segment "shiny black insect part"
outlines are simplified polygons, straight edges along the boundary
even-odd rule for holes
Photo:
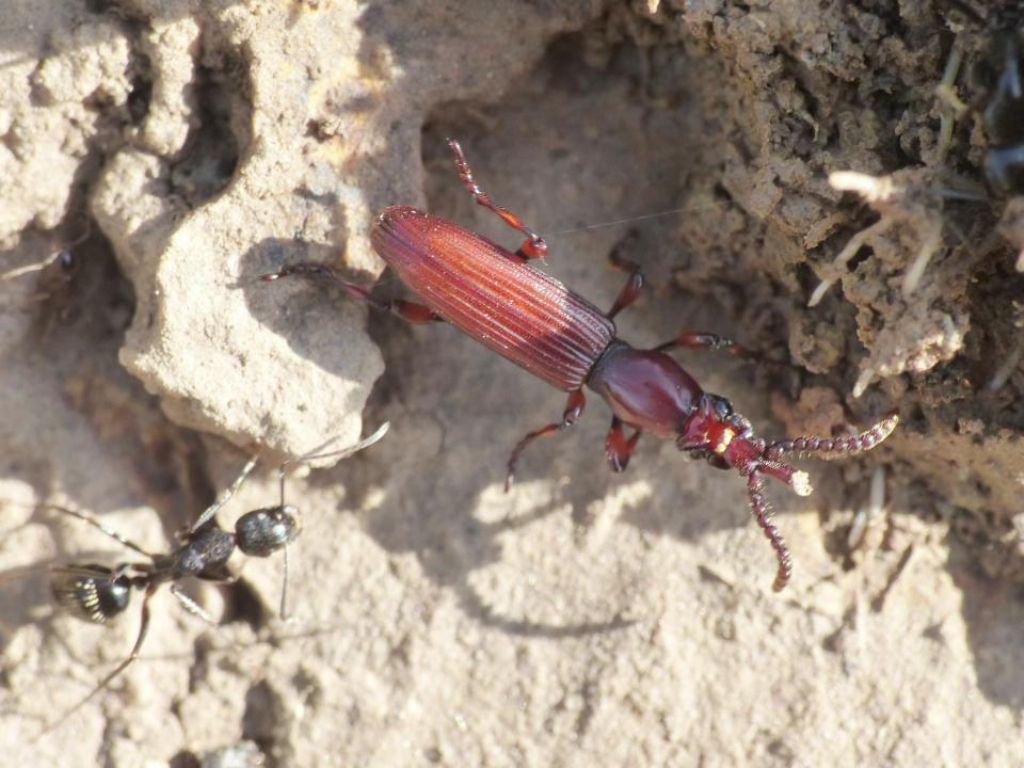
[[[62,609],[83,620],[102,625],[123,612],[130,603],[131,590],[135,585],[132,578],[124,573],[123,569],[111,569],[96,563],[53,569],[51,576],[51,590],[54,600]]]
[[[36,298],[43,299],[58,293],[69,285],[78,269],[79,261],[75,255],[75,249],[91,237],[91,229],[87,222],[83,232],[71,241],[66,241],[41,262],[34,263],[0,272],[0,281],[11,281],[32,274],[39,274]]]
[[[51,591],[57,604],[78,618],[97,624],[104,624],[128,609],[133,589],[143,592],[140,627],[134,644],[128,656],[81,700],[45,728],[41,736],[58,726],[105,688],[139,657],[150,624],[150,598],[165,583],[185,610],[213,623],[202,608],[180,590],[180,582],[189,576],[218,583],[235,579],[228,563],[236,549],[249,556],[266,557],[283,550],[285,556],[281,608],[282,618],[287,614],[287,545],[294,540],[300,530],[298,508],[285,503],[284,490],[287,466],[327,458],[345,458],[379,441],[390,426],[386,423],[371,436],[347,448],[327,450],[336,437],[293,461],[285,462],[279,469],[280,504],[251,511],[239,517],[233,532],[222,529],[215,520],[216,513],[239,489],[256,465],[256,458],[250,460],[230,487],[200,515],[194,524],[179,535],[181,546],[170,553],[156,554],[149,552],[88,514],[56,505],[45,505],[50,509],[83,521],[149,561],[140,563],[122,563],[112,568],[96,564],[74,564],[53,568],[51,572]]]
[[[76,260],[70,245],[55,251],[45,261],[8,270],[0,274],[0,280],[13,280],[34,273],[42,272],[49,269],[60,273],[65,280],[70,279],[76,267]],[[75,241],[72,245],[77,245],[79,241]]]

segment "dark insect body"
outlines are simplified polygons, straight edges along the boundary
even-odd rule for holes
[[[261,277],[266,281],[297,274],[332,277],[353,297],[394,312],[411,323],[445,320],[482,344],[569,395],[562,419],[530,432],[515,446],[507,465],[506,491],[511,483],[519,456],[531,441],[573,425],[585,409],[585,386],[605,399],[614,413],[604,447],[612,471],[624,471],[642,433],[675,441],[679,449],[720,469],[736,469],[746,478],[753,514],[776,552],[779,564],[774,589],[781,590],[791,576],[791,557],[771,518],[771,511],[762,491],[765,474],[790,486],[801,496],[812,492],[808,476],[783,461],[788,454],[806,454],[828,459],[851,455],[873,448],[891,433],[899,420],[893,414],[862,433],[851,437],[766,441],[756,436],[749,421],[735,412],[727,399],[705,391],[666,351],[673,349],[725,349],[740,356],[751,352],[716,334],[686,332],[651,350],[638,350],[616,337],[614,317],[638,298],[644,282],[638,266],[613,257],[613,265],[631,274],[607,314],[528,262],[546,256],[547,244],[511,212],[494,204],[479,188],[457,142],[449,141],[460,177],[474,200],[527,237],[515,254],[451,222],[405,206],[388,207],[378,217],[371,234],[372,245],[404,284],[424,302],[380,301],[363,288],[345,280],[325,263],[298,263]],[[625,427],[634,431],[627,439]]]
[[[983,122],[989,145],[985,158],[985,171],[987,179],[994,189],[1003,194],[1019,194],[1024,192],[1024,81],[1021,70],[1021,38],[1018,30],[1013,28],[1000,31],[993,39],[993,58],[1000,66],[994,89],[982,114]]]
[[[946,0],[956,13],[950,20],[954,26],[964,26],[964,17],[984,35],[988,37],[987,54],[972,65],[970,81],[975,92],[968,105],[963,105],[958,111],[970,108],[980,113],[988,145],[984,159],[984,173],[991,191],[1001,196],[1024,194],[1024,82],[1021,57],[1024,49],[1024,5],[1018,0],[990,0],[977,6],[958,0]]]
[[[107,686],[138,658],[147,634],[150,620],[150,598],[166,583],[175,597],[186,610],[212,623],[203,609],[180,589],[180,582],[188,577],[223,583],[236,580],[238,576],[229,562],[236,551],[252,557],[265,557],[284,550],[284,581],[280,610],[283,618],[287,610],[288,545],[300,532],[299,510],[284,501],[285,468],[290,464],[307,462],[328,457],[343,458],[372,445],[383,437],[388,427],[387,422],[371,436],[347,448],[325,451],[335,438],[280,468],[280,504],[251,511],[238,518],[234,531],[226,531],[216,523],[215,514],[239,489],[256,465],[256,458],[251,459],[230,487],[189,527],[179,534],[181,545],[169,554],[157,554],[147,551],[86,513],[55,505],[45,507],[86,522],[129,549],[146,558],[147,562],[120,563],[114,567],[92,564],[73,564],[52,568],[50,587],[56,603],[77,618],[103,625],[129,608],[133,591],[143,592],[140,627],[131,653],[84,698],[45,728],[44,735],[68,718]]]
[[[74,241],[62,245],[41,262],[9,270],[0,274],[0,281],[12,280],[38,272],[37,286],[31,299],[37,301],[50,299],[67,292],[78,268],[77,260],[73,250],[90,236],[87,231]]]

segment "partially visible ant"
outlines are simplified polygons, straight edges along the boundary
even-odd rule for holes
[[[46,272],[62,278],[60,282],[66,282],[70,279],[75,265],[75,261],[72,251],[72,246],[62,247],[44,261],[26,265],[22,267],[12,269],[0,275],[0,280],[9,280],[36,272]]]
[[[983,122],[989,145],[985,160],[985,174],[991,186],[997,191],[1006,195],[1024,193],[1024,84],[1021,72],[1021,38],[1016,24],[997,31],[993,41],[993,59],[1000,67],[996,81],[982,115]]]
[[[32,299],[37,300],[45,300],[64,291],[73,278],[78,266],[78,261],[74,254],[76,247],[88,240],[92,233],[90,227],[86,226],[83,232],[72,240],[59,242],[59,246],[42,261],[29,264],[0,273],[0,281],[12,280],[33,273],[40,273]]]
[[[247,556],[267,557],[279,550],[284,551],[283,582],[280,609],[281,618],[287,617],[288,546],[300,531],[299,510],[285,502],[285,480],[287,466],[327,458],[345,458],[379,442],[390,426],[386,421],[374,434],[346,448],[325,450],[338,439],[333,438],[300,457],[283,463],[279,466],[280,504],[251,511],[237,519],[234,531],[225,531],[214,518],[218,511],[238,490],[256,466],[257,460],[254,456],[223,494],[203,512],[193,524],[177,535],[182,545],[168,554],[151,553],[105,525],[89,514],[56,505],[42,506],[86,522],[129,549],[149,559],[144,563],[121,563],[112,568],[95,564],[73,564],[53,568],[51,572],[51,590],[57,604],[78,618],[97,624],[105,624],[128,609],[133,590],[143,591],[140,629],[129,655],[82,699],[44,728],[41,735],[52,731],[93,698],[138,659],[147,634],[150,618],[150,598],[163,584],[169,584],[171,593],[187,611],[212,624],[212,620],[201,607],[181,590],[180,582],[188,577],[214,582],[231,582],[238,578],[227,563],[237,549]]]
[[[990,37],[987,57],[975,63],[971,70],[975,89],[981,91],[966,104],[953,91],[961,54],[958,46],[954,43],[939,92],[959,116],[973,110],[980,114],[988,145],[984,160],[984,174],[991,191],[1001,197],[1024,193],[1024,78],[1022,74],[1022,26],[1024,22],[1024,7],[1016,0],[995,0],[985,9],[977,9],[956,0],[949,0],[950,6],[984,29]]]

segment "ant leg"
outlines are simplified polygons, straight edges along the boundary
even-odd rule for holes
[[[65,514],[83,521],[96,528],[109,537],[117,541],[124,546],[150,559],[154,559],[154,555],[136,544],[119,533],[108,527],[89,514],[58,505],[52,504],[41,504],[40,507]]]
[[[184,609],[191,614],[197,616],[209,625],[214,625],[216,624],[206,611],[200,606],[193,599],[186,595],[178,584],[171,584],[170,591]]]
[[[342,458],[371,445],[381,439],[387,431],[390,424],[386,423],[371,436],[350,447],[326,453],[319,453],[338,438],[332,438],[308,453],[294,460],[283,463],[280,468],[280,478],[281,506],[284,507],[284,484],[285,476],[284,469],[290,464],[303,462],[338,455]],[[210,505],[186,531],[186,536],[193,534],[210,521],[214,516],[230,499],[238,490],[257,465],[258,457],[253,456],[247,463],[233,482],[214,503]]]
[[[138,659],[141,648],[147,635],[150,619],[149,601],[158,585],[150,583],[143,598],[140,629],[135,643],[128,657],[123,661],[97,685],[93,689],[88,695],[47,726],[39,735],[37,739],[53,730],[81,708],[108,685]]]
[[[258,459],[254,456],[249,460],[233,483],[209,506],[185,532],[186,537],[193,534],[209,522],[216,514],[238,490],[256,466]]]
[[[520,232],[527,237],[515,255],[525,262],[531,259],[545,258],[547,252],[547,246],[544,240],[523,223],[519,217],[507,209],[496,205],[487,194],[482,191],[475,181],[470,167],[457,140],[449,138],[447,142],[455,157],[455,163],[459,176],[466,188],[477,204],[493,212],[509,227]]]
[[[507,474],[504,488],[507,493],[514,480],[516,463],[526,447],[535,439],[552,435],[564,429],[573,425],[585,409],[586,401],[582,388],[570,392],[561,421],[549,424],[537,430],[531,431],[518,442],[509,458],[507,465]]]
[[[613,319],[620,311],[633,304],[639,297],[645,282],[643,274],[639,265],[619,255],[618,249],[614,249],[611,254],[609,260],[612,266],[618,270],[628,272],[629,276],[626,283],[620,291],[611,308],[606,315],[609,319]]]
[[[773,591],[780,591],[787,585],[792,573],[792,559],[787,547],[780,533],[772,520],[772,510],[763,494],[763,480],[760,474],[755,470],[747,475],[748,489],[752,511],[757,522],[768,539],[777,556],[778,568],[775,580],[773,584]]]
[[[605,446],[606,457],[612,471],[621,472],[625,470],[641,434],[641,430],[636,430],[632,436],[627,441],[623,429],[623,422],[617,417],[613,417],[610,429],[606,437]]]
[[[282,621],[288,621],[287,604],[289,573],[289,550],[286,543],[283,548],[283,578],[281,595],[279,607],[279,615]]]
[[[425,305],[400,299],[385,301],[373,297],[369,290],[346,280],[334,269],[326,264],[314,262],[302,262],[286,266],[277,271],[260,275],[259,280],[267,282],[298,274],[329,278],[339,284],[351,297],[382,310],[390,312],[413,324],[421,324],[433,322],[442,322],[443,318]]]
[[[672,340],[654,348],[654,351],[666,351],[677,348],[693,350],[725,350],[736,356],[751,359],[761,359],[761,354],[737,343],[730,339],[716,334],[701,332],[682,332]]]

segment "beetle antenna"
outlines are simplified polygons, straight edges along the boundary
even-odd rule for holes
[[[899,421],[899,415],[893,412],[867,430],[852,436],[831,438],[803,437],[770,441],[766,444],[764,455],[769,461],[777,459],[786,454],[818,458],[826,460],[841,458],[861,453],[875,447],[891,435]]]
[[[751,508],[755,518],[775,552],[778,560],[778,569],[773,586],[773,591],[781,591],[789,581],[792,573],[792,558],[783,538],[772,520],[773,512],[763,493],[763,478],[756,469],[747,475],[748,490],[750,498]]]

